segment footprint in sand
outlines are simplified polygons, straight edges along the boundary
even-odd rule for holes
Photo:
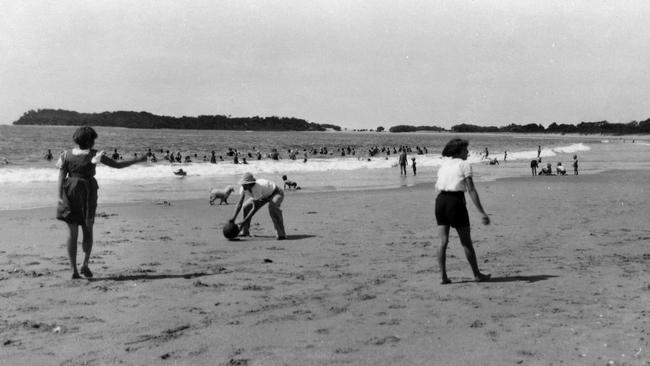
[[[398,343],[401,339],[395,336],[387,336],[382,338],[374,337],[366,341],[365,344],[378,345],[383,345],[387,343]]]
[[[358,350],[360,349],[351,348],[337,348],[335,351],[336,354],[346,354],[356,352],[360,351]]]
[[[247,359],[231,359],[226,363],[223,365],[228,366],[248,366],[249,362],[249,360]]]

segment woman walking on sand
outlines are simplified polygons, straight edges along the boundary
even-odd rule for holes
[[[491,221],[482,206],[473,182],[471,165],[466,161],[468,154],[468,141],[460,139],[451,139],[444,148],[442,154],[443,158],[438,173],[436,188],[439,192],[435,205],[435,214],[441,239],[441,246],[438,253],[438,259],[441,272],[441,284],[451,283],[446,273],[446,252],[449,239],[450,227],[454,227],[457,231],[466,256],[469,262],[476,281],[486,281],[490,279],[490,275],[481,273],[478,267],[477,260],[470,233],[470,224],[466,204],[464,192],[467,191],[475,206],[482,215],[483,224],[488,225]]]
[[[93,274],[88,266],[93,243],[93,230],[94,220],[97,204],[97,195],[98,185],[94,177],[96,164],[100,162],[110,167],[117,168],[122,168],[147,160],[146,154],[132,160],[118,162],[93,149],[94,143],[98,135],[91,127],[85,126],[77,129],[73,135],[73,140],[79,147],[62,153],[56,165],[60,170],[58,182],[58,188],[59,202],[57,208],[57,219],[67,222],[69,233],[67,244],[67,249],[72,270],[72,279],[80,279],[76,261],[78,232],[80,225],[83,232],[82,247],[85,255],[80,271],[86,278],[92,278]]]

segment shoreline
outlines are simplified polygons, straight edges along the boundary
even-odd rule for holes
[[[361,192],[383,191],[387,191],[404,189],[404,186],[397,187],[391,186],[383,188],[372,187],[366,188],[350,188],[346,187],[332,190],[313,191],[305,190],[300,190],[299,194],[304,195],[312,195],[324,193]],[[185,198],[176,200],[154,199],[156,200],[146,199],[123,202],[115,202],[99,203],[98,209],[104,206],[122,206],[148,204],[158,204],[164,201],[171,202],[188,201],[199,202],[205,200],[202,198]],[[536,176],[526,175],[515,177],[504,177],[488,178],[484,180],[475,180],[475,184],[479,185],[491,182],[506,182],[512,180],[534,180],[540,178],[548,178],[544,176]],[[628,169],[612,168],[614,169],[590,170],[581,172],[579,176],[589,176],[601,174],[608,174],[618,172],[637,172],[642,173],[646,171],[642,169]],[[47,205],[27,208],[22,208],[0,209],[0,213],[5,212],[53,209],[57,207],[55,202]],[[433,186],[435,182],[417,182],[413,184],[409,184],[408,187]],[[565,177],[554,175],[549,177],[556,177],[562,179],[570,179],[574,176],[572,171],[568,170]],[[233,197],[238,196],[235,192],[230,199],[234,203]]]

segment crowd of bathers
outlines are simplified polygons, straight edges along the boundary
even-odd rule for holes
[[[310,157],[341,156],[357,156],[357,148],[353,146],[345,146],[341,147],[331,148],[323,147],[317,148],[287,149],[285,154],[274,148],[267,152],[263,152],[255,147],[248,151],[243,151],[230,147],[221,154],[213,150],[207,154],[191,153],[158,149],[155,153],[150,147],[145,154],[150,162],[154,162],[165,161],[171,163],[181,163],[204,162],[215,163],[228,161],[237,164],[247,164],[252,160],[261,160],[265,159],[278,160],[284,159],[297,160],[301,159],[306,163]],[[420,155],[428,153],[428,148],[418,146],[412,147],[401,145],[403,146],[374,146],[368,149],[368,156],[373,157],[384,153],[387,157],[393,154],[397,154],[403,151]],[[113,153],[109,156],[114,160],[123,160],[124,156],[118,152],[118,149],[114,149]],[[134,157],[137,157],[137,153],[134,153]]]
[[[386,154],[386,156],[390,156],[392,152],[392,154],[397,154],[403,152],[411,153],[415,152],[416,154],[420,155],[428,153],[428,149],[425,147],[416,146],[413,148],[407,146],[401,145],[403,146],[392,146],[394,147],[386,146],[381,146],[383,147],[375,146],[371,147],[368,151],[369,156],[375,156],[379,154]]]

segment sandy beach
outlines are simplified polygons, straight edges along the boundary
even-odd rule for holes
[[[0,212],[0,365],[518,365],[650,365],[650,200],[648,171],[612,171],[599,174],[574,176],[524,177],[476,184],[493,224],[482,226],[474,206],[468,205],[480,268],[494,277],[487,283],[474,283],[456,233],[452,234],[447,263],[452,285],[440,285],[436,257],[439,242],[433,212],[434,191],[431,184],[395,189],[329,193],[287,192],[283,208],[289,241],[277,241],[266,207],[253,219],[252,238],[228,242],[221,234],[221,226],[232,213],[237,196],[231,196],[229,206],[210,206],[206,199],[99,206],[95,227],[95,243],[91,265],[96,278],[71,281],[65,246],[67,228],[54,218],[54,208]]]

